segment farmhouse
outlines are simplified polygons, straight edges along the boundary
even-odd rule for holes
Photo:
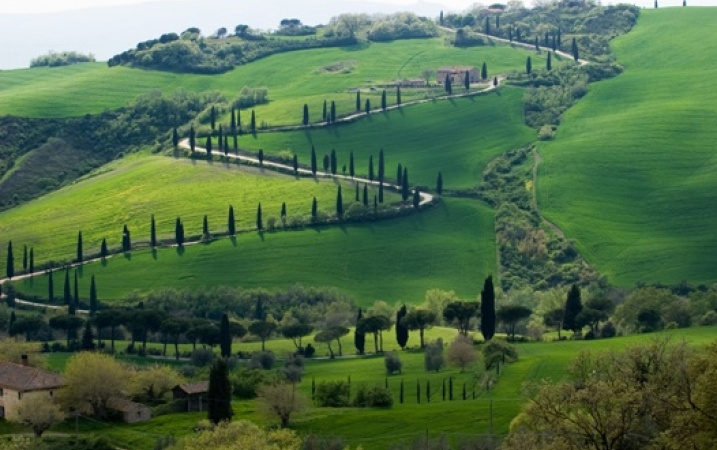
[[[134,423],[145,422],[151,420],[152,414],[151,408],[147,406],[124,398],[115,397],[109,399],[107,406],[112,411],[122,418],[123,422],[128,423]]]
[[[467,66],[463,67],[447,67],[439,68],[437,72],[437,80],[439,84],[443,84],[448,76],[452,83],[463,83],[465,79],[466,73],[468,73],[469,82],[473,83],[479,80],[479,74],[477,69],[472,66]]]
[[[40,397],[45,398],[49,401],[54,401],[58,389],[62,388],[64,384],[61,376],[34,368],[27,365],[27,356],[23,354],[22,365],[0,361],[0,417],[11,420],[17,417],[17,408],[22,400],[29,397]]]
[[[186,411],[188,412],[203,411],[206,407],[206,398],[209,386],[209,381],[199,381],[201,382],[187,383],[179,385],[173,388],[173,398],[175,402],[179,401],[186,402]],[[185,409],[184,404],[182,409]]]

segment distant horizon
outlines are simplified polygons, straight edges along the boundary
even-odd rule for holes
[[[139,42],[170,32],[179,32],[190,27],[199,27],[206,36],[223,26],[232,31],[239,22],[261,30],[275,29],[282,18],[297,18],[310,25],[326,23],[334,16],[348,12],[373,13],[389,13],[401,11],[411,11],[429,17],[437,17],[440,11],[461,12],[477,2],[470,0],[306,0],[299,2],[292,0],[265,0],[260,7],[246,9],[244,0],[25,0],[21,2],[0,2],[0,62],[0,70],[7,70],[28,68],[32,59],[50,52],[75,51],[92,55],[99,61],[106,61],[114,55],[133,47]],[[601,3],[629,3],[650,9],[654,4],[654,0],[639,0],[628,2],[609,0]],[[717,6],[717,0],[688,0],[688,6]],[[682,0],[658,0],[660,7],[682,6]],[[495,1],[508,2],[505,0],[489,0],[481,3],[488,5]],[[526,0],[525,5],[531,5],[535,0]]]

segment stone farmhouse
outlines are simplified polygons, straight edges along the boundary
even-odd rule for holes
[[[437,83],[443,84],[448,76],[450,79],[452,84],[462,84],[465,80],[466,73],[468,73],[469,81],[472,83],[479,81],[479,73],[476,67],[471,66],[459,67],[443,67],[438,69],[437,74]]]
[[[16,364],[8,362],[0,361],[0,418],[11,420],[17,417],[17,408],[22,399],[30,397],[40,397],[45,398],[49,401],[54,401],[57,391],[62,388],[64,384],[61,376],[38,369],[27,365],[27,356],[23,355],[23,364]]]

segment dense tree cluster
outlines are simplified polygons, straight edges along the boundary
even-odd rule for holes
[[[84,54],[73,51],[68,51],[60,52],[50,51],[48,54],[39,56],[31,60],[30,67],[55,67],[64,66],[81,63],[92,62],[96,61],[92,54]]]

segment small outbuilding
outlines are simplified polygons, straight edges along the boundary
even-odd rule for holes
[[[15,364],[10,362],[0,361],[0,418],[11,420],[17,418],[17,408],[23,399],[33,397],[39,397],[51,402],[55,400],[56,393],[64,386],[64,381],[60,375],[41,370],[28,365],[27,355],[22,355],[22,364]]]
[[[110,398],[107,404],[109,410],[122,418],[123,422],[128,423],[137,423],[150,421],[152,417],[152,412],[151,408],[143,404],[131,401],[132,400],[116,397]]]
[[[206,399],[209,387],[209,381],[199,381],[201,382],[187,383],[179,385],[173,388],[173,398],[176,403],[183,402],[181,409],[190,412],[204,411],[206,408],[207,401]]]
[[[476,67],[470,66],[468,67],[443,67],[438,69],[437,74],[437,81],[439,84],[443,84],[448,76],[452,84],[464,83],[467,72],[470,84],[479,81],[479,74]]]

